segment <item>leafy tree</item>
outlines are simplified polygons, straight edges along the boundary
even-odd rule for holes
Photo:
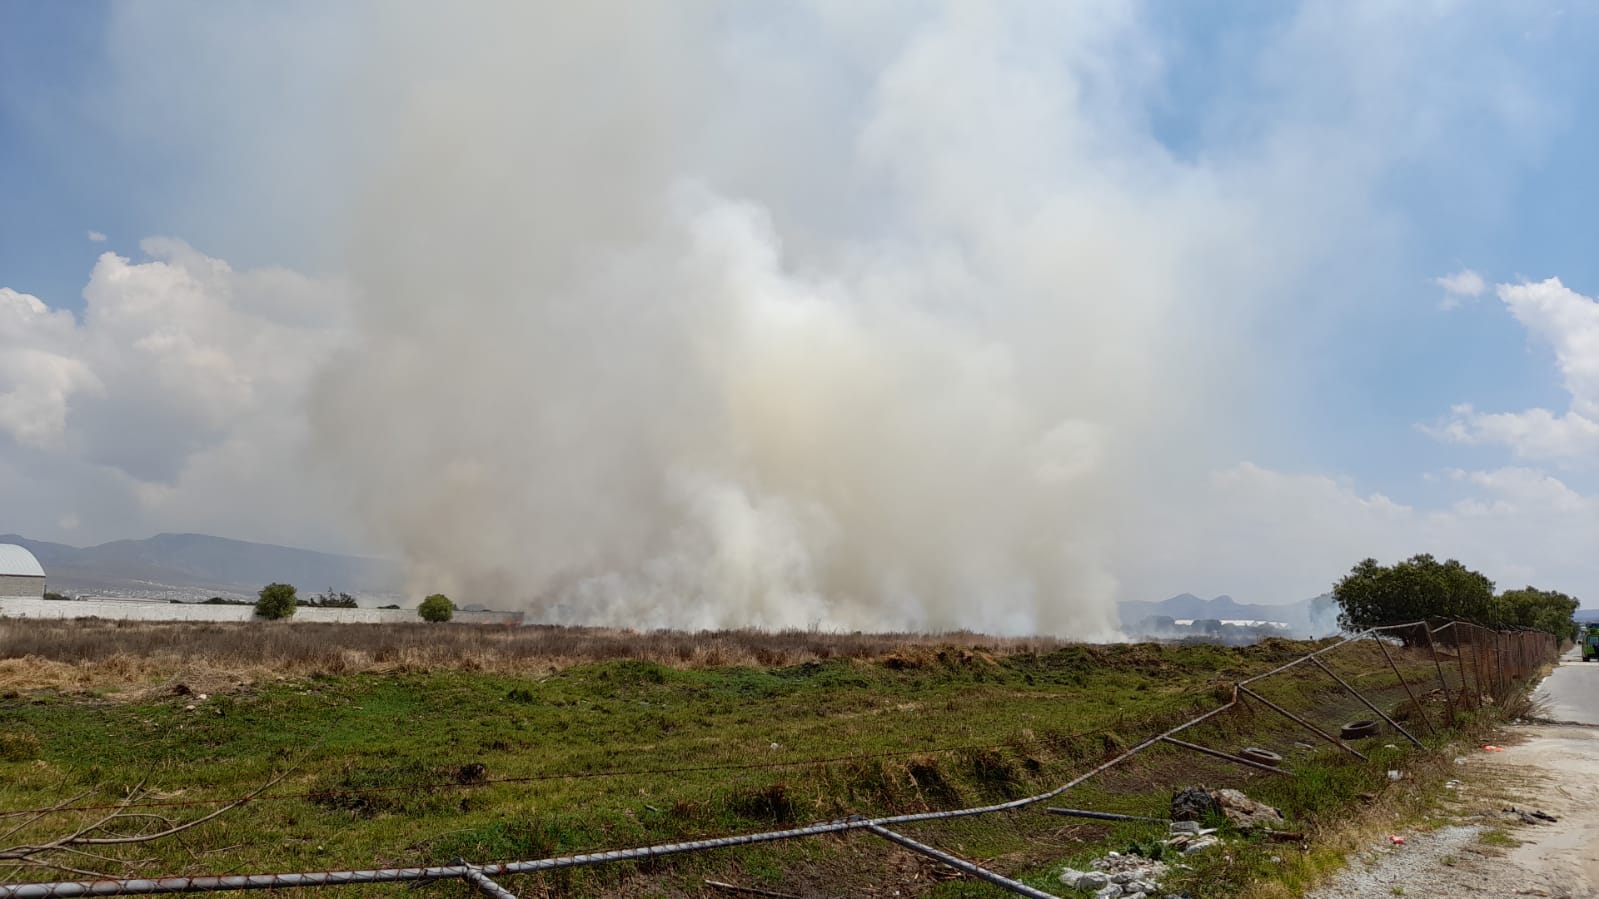
[[[1547,632],[1566,639],[1576,630],[1574,613],[1580,605],[1579,600],[1558,591],[1545,591],[1529,586],[1518,590],[1506,591],[1496,598],[1495,611],[1497,620],[1493,623],[1499,627],[1519,627]]]
[[[357,608],[358,604],[354,597],[346,592],[335,592],[330,588],[323,593],[314,595],[306,605],[318,608]]]
[[[423,620],[434,623],[446,622],[452,619],[455,609],[454,603],[442,594],[434,594],[425,598],[418,607],[418,614]]]
[[[1428,554],[1421,554],[1390,566],[1384,566],[1369,558],[1359,563],[1334,586],[1332,593],[1340,608],[1339,623],[1342,628],[1353,630],[1436,617],[1458,619],[1489,624],[1497,617],[1493,582],[1482,574],[1467,568],[1454,559],[1440,562]]]
[[[297,605],[296,588],[290,584],[274,583],[262,588],[255,606],[255,616],[271,620],[284,619],[294,615]]]

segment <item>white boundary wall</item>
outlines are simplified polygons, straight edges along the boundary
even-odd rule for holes
[[[0,597],[0,617],[47,619],[93,618],[142,621],[191,621],[214,622],[247,621],[254,619],[253,606],[149,601],[87,600],[54,601],[28,597]],[[317,608],[299,607],[289,621],[295,622],[350,623],[417,623],[421,620],[414,610]],[[523,612],[479,612],[457,610],[450,623],[516,626],[523,623]]]

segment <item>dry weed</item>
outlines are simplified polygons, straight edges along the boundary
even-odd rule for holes
[[[135,691],[185,684],[199,691],[216,692],[267,679],[322,674],[417,672],[443,669],[512,674],[546,673],[586,662],[637,659],[676,668],[777,667],[830,659],[885,660],[897,667],[917,667],[949,660],[980,666],[1009,654],[1047,652],[1066,644],[1049,638],[1003,638],[963,632],[936,634],[836,634],[807,631],[658,631],[642,633],[622,629],[542,626],[515,628],[463,625],[260,622],[223,623],[0,619],[0,690]]]

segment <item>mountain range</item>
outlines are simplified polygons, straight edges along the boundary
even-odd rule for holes
[[[164,533],[143,540],[119,540],[86,548],[35,540],[12,534],[0,535],[0,543],[15,543],[30,550],[45,569],[50,590],[77,595],[113,595],[173,599],[201,599],[215,595],[250,598],[267,583],[284,582],[298,586],[303,596],[326,589],[361,595],[389,595],[401,589],[401,566],[388,560],[323,553],[309,550],[195,534]]]
[[[1125,601],[1118,604],[1123,627],[1136,631],[1152,620],[1163,618],[1182,620],[1216,619],[1221,620],[1272,621],[1285,624],[1294,635],[1318,636],[1337,632],[1337,608],[1330,594],[1283,604],[1254,604],[1238,602],[1226,594],[1208,599],[1185,593],[1160,601]]]
[[[294,583],[305,596],[328,588],[368,597],[393,597],[402,587],[402,567],[390,560],[337,554],[195,534],[164,533],[142,540],[118,540],[86,548],[35,540],[13,534],[0,535],[0,543],[15,543],[30,549],[46,570],[50,590],[76,595],[105,595],[197,600],[212,596],[253,597],[262,586],[274,582]],[[1185,592],[1161,601],[1125,601],[1118,604],[1121,623],[1131,632],[1149,631],[1161,619],[1190,620],[1214,619],[1282,622],[1295,635],[1323,635],[1336,632],[1336,607],[1329,594],[1283,604],[1243,604],[1224,594],[1208,599]],[[1599,611],[1581,610],[1578,619],[1599,618]]]

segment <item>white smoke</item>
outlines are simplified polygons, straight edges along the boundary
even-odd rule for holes
[[[1195,591],[1266,601],[1309,596],[1362,555],[1397,558],[1421,548],[1492,562],[1501,581],[1572,569],[1593,523],[1591,488],[1509,468],[1440,478],[1458,506],[1411,506],[1339,477],[1305,447],[1340,427],[1325,390],[1406,328],[1406,305],[1436,300],[1415,268],[1431,224],[1510,192],[1564,118],[1572,79],[1554,79],[1536,37],[1547,10],[1309,0],[1222,22],[1116,0],[1062,3],[523,4],[407,5],[397,1],[303,6],[126,4],[108,9],[104,57],[72,88],[26,92],[40,110],[18,134],[41,160],[94,147],[107,192],[137,199],[139,226],[180,237],[102,256],[75,317],[68,298],[0,289],[0,489],[18,529],[86,541],[174,528],[404,557],[419,589],[568,620],[630,624],[973,628],[1099,636],[1113,629],[1112,600]],[[1581,347],[1554,342],[1572,408],[1486,415],[1461,405],[1442,436],[1581,466]],[[1537,317],[1593,304],[1579,294],[1499,290],[1535,337]],[[77,111],[95,126],[59,132]]]
[[[1254,241],[1247,205],[1223,199],[1210,173],[1170,161],[1151,139],[1121,135],[1114,103],[1128,84],[1107,79],[1101,56],[1134,41],[1117,8],[1017,15],[959,3],[913,27],[849,17],[834,8],[813,19],[838,56],[798,55],[732,19],[587,4],[521,22],[511,9],[445,25],[430,47],[465,33],[480,41],[469,54],[406,55],[405,76],[372,79],[383,149],[352,242],[352,276],[361,289],[357,346],[324,372],[313,413],[322,459],[347,482],[362,517],[411,564],[417,584],[471,601],[529,607],[547,619],[633,625],[976,629],[1100,636],[1115,632],[1115,582],[1104,560],[1157,432],[1169,432],[1210,404],[1216,331],[1266,278],[1218,264],[1220,246]],[[1220,291],[1201,318],[1188,301],[1196,284]],[[851,93],[828,72],[842,65],[860,81]],[[794,112],[828,107],[828,128]],[[1139,82],[1148,73],[1132,64],[1118,78]]]

